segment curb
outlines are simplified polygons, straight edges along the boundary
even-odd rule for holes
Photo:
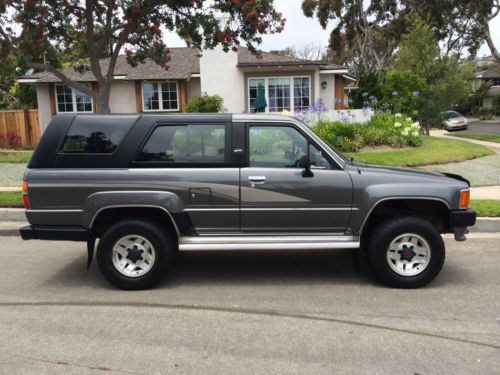
[[[469,232],[500,232],[500,218],[496,218],[478,217],[475,225],[469,228]],[[27,221],[24,209],[16,208],[2,208],[0,211],[0,222],[3,221],[25,222]]]

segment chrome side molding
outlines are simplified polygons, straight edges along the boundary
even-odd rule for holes
[[[341,249],[354,249],[359,248],[360,244],[359,239],[353,236],[261,236],[257,237],[251,236],[212,236],[208,237],[204,236],[190,237],[184,237],[179,238],[179,251],[199,251],[236,250],[318,250]]]

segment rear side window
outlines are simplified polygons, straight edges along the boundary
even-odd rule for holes
[[[111,154],[116,150],[118,146],[132,126],[134,122],[123,117],[121,122],[119,117],[110,122],[108,118],[100,122],[96,115],[91,120],[83,118],[76,118],[65,137],[61,151],[62,153],[105,154]]]
[[[155,129],[138,156],[137,161],[144,162],[190,163],[224,163],[226,158],[226,130],[225,125],[215,124],[207,124],[205,125],[171,125],[161,126]]]

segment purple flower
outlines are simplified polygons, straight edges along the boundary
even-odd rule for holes
[[[392,92],[393,97],[394,96],[398,96],[399,94],[399,92],[395,90],[395,91]]]
[[[229,110],[225,107],[223,107],[221,111],[223,112],[221,113],[227,113],[228,111]]]
[[[383,107],[387,107],[388,105],[388,104],[384,102],[382,105]]]
[[[387,108],[386,113],[390,113],[388,114],[392,113],[392,110],[390,109],[388,109]]]
[[[369,95],[368,92],[363,92],[362,94],[362,98],[363,96],[364,98],[368,96]]]
[[[414,97],[418,97],[420,95],[419,91],[415,90],[415,92],[414,90],[412,94]]]
[[[370,99],[371,103],[377,103],[378,101],[378,99],[374,96],[370,96]]]
[[[335,104],[338,104],[342,103],[342,99],[337,97],[336,97],[334,101]]]

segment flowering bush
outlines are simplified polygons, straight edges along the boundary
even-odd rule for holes
[[[321,121],[311,129],[323,139],[339,150],[346,152],[354,152],[367,145],[372,146],[388,145],[394,147],[418,146],[422,144],[422,136],[420,132],[420,126],[418,122],[414,122],[411,118],[398,113],[394,114],[386,113],[380,113],[372,116],[371,121],[365,124],[359,123],[345,123],[340,121],[332,122]]]
[[[16,149],[20,147],[21,145],[21,139],[19,135],[14,131],[6,132],[5,136],[0,136],[0,147],[3,148]]]

